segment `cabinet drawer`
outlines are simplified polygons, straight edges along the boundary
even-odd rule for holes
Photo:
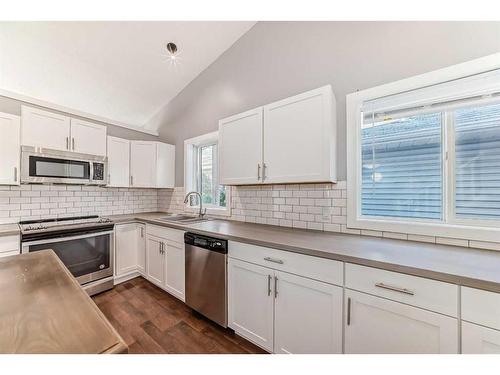
[[[461,287],[461,294],[462,319],[471,322],[497,329],[500,329],[500,294],[466,287]]]
[[[5,252],[18,251],[19,253],[20,247],[20,242],[19,238],[21,238],[17,235],[13,235],[11,236],[0,236],[0,253]]]
[[[342,262],[316,257],[263,247],[247,244],[237,242],[229,241],[228,248],[229,257],[264,266],[270,268],[287,272],[299,275],[333,284],[339,285],[343,285],[343,266]]]
[[[152,225],[147,225],[146,229],[148,234],[168,240],[179,243],[184,244],[184,231],[170,228]]]
[[[346,275],[345,283],[347,288],[353,289],[411,305],[419,307],[451,316],[456,317],[458,308],[458,286],[451,284],[409,275],[362,266],[346,263],[345,271]]]

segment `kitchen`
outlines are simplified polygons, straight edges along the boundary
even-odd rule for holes
[[[500,354],[500,174],[497,165],[500,160],[500,23],[491,21],[431,22],[368,22],[164,21],[90,22],[0,22],[0,46],[3,55],[0,104],[0,299],[0,353],[83,354],[113,353],[172,354],[328,354]],[[388,42],[382,55],[375,40]],[[404,55],[407,44],[413,45],[412,56]]]

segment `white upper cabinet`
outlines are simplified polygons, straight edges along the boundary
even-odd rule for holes
[[[138,141],[131,141],[130,154],[130,186],[135,187],[154,187],[156,183],[156,142]]]
[[[157,169],[156,176],[156,188],[173,188],[175,184],[175,146],[169,144],[157,142],[156,145],[157,145],[156,168]]]
[[[21,141],[22,145],[52,149],[57,150],[70,151],[70,117],[36,108],[26,106],[22,106],[22,130]]]
[[[0,185],[18,185],[20,180],[19,176],[20,168],[20,117],[0,112]]]
[[[22,106],[22,120],[21,141],[22,145],[58,150],[105,156],[106,154],[106,134],[107,130],[106,126],[97,124],[48,111],[26,106]]]
[[[330,86],[326,86],[264,106],[264,183],[290,183],[335,181],[335,112],[333,93]]]
[[[227,185],[250,184],[260,183],[262,180],[262,150],[263,122],[262,107],[255,109],[224,119],[219,122],[220,164],[220,171],[221,183]]]
[[[108,180],[108,186],[113,187],[128,187],[130,182],[130,141],[125,139],[108,136],[107,141],[108,172],[109,173]]]
[[[151,141],[131,141],[130,152],[130,187],[169,188],[173,188],[175,181],[175,146],[163,143]]]
[[[106,135],[107,131],[106,126],[100,125],[79,119],[71,118],[71,150],[75,152],[95,155],[106,156]]]
[[[249,111],[219,121],[220,163],[221,184],[232,185],[267,183],[335,182],[336,178],[335,164],[336,134],[335,99],[330,85],[328,85]]]

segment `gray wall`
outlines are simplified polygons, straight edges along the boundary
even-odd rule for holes
[[[107,134],[113,136],[133,140],[158,140],[158,137],[144,133],[121,127],[97,121],[90,119],[89,121],[107,126]],[[25,104],[31,106],[46,109],[42,107],[14,99],[8,97],[0,96],[0,112],[9,113],[15,115],[21,115],[21,105]],[[81,119],[86,119],[80,116],[70,115],[70,116]],[[47,110],[59,113],[63,113],[64,112],[56,111],[51,109],[47,109]]]
[[[473,59],[500,51],[500,22],[259,22],[218,59],[194,80],[151,121],[151,125],[160,124],[160,139],[176,145],[176,186],[183,186],[183,140],[218,129],[218,119],[298,93],[330,83],[337,97],[338,147],[338,179],[345,179],[346,174],[345,119],[345,96],[349,93]]]

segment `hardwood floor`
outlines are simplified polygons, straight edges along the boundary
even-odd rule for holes
[[[96,304],[123,338],[129,347],[129,353],[146,353],[150,354],[161,353],[190,354],[228,354],[265,353],[264,351],[246,340],[237,336],[229,329],[224,329],[195,312],[183,303],[141,277],[139,277],[118,285],[114,289],[92,297]]]

